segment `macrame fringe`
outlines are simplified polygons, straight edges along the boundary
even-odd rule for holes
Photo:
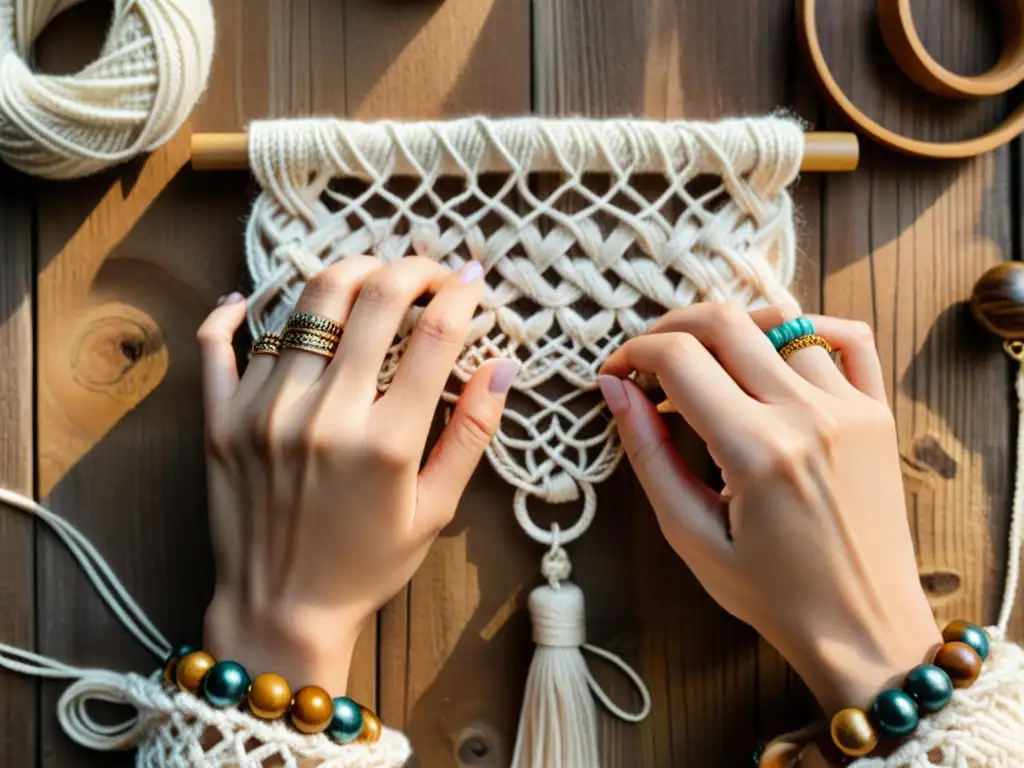
[[[597,714],[595,697],[615,716],[627,722],[641,722],[649,713],[651,704],[649,692],[639,675],[616,654],[586,643],[585,595],[580,587],[567,580],[571,574],[571,565],[567,554],[558,542],[558,527],[554,525],[552,547],[542,560],[542,572],[549,583],[533,589],[528,600],[536,651],[529,671],[511,768],[598,768],[600,764]],[[639,712],[629,713],[613,703],[589,671],[583,650],[600,656],[619,668],[634,684],[643,701]]]

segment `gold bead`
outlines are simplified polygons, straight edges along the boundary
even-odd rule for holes
[[[878,737],[865,711],[855,708],[846,708],[838,712],[831,721],[831,737],[837,748],[847,756],[852,757],[861,757],[867,755],[877,746]]]
[[[355,743],[373,743],[380,740],[382,733],[382,726],[381,722],[374,712],[365,707],[359,706],[363,717],[363,728]]]
[[[212,655],[203,651],[196,651],[183,657],[177,662],[175,675],[178,686],[183,691],[196,695],[206,674],[216,665],[216,661]]]
[[[168,684],[172,685],[176,685],[176,669],[178,658],[176,657],[170,657],[165,666],[163,674],[164,681]]]
[[[248,694],[248,700],[249,708],[253,715],[262,719],[274,719],[282,717],[288,710],[292,699],[292,692],[287,682],[282,676],[272,673],[265,673],[258,676],[252,681]]]
[[[300,689],[295,695],[290,707],[290,719],[295,728],[304,734],[315,734],[326,730],[333,718],[334,711],[333,702],[329,694],[324,689],[317,686],[307,686]]]

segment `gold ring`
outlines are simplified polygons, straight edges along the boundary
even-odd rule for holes
[[[267,333],[262,335],[252,343],[251,355],[264,354],[278,356],[281,344],[281,338],[279,334]]]
[[[334,357],[338,347],[338,341],[330,339],[309,330],[293,328],[286,328],[281,337],[281,347],[294,349],[314,353],[330,359]]]
[[[338,323],[328,318],[324,317],[308,312],[296,312],[291,315],[288,320],[286,325],[286,329],[296,329],[319,332],[336,337],[340,337],[342,333],[342,326]]]
[[[819,335],[813,334],[808,334],[795,339],[784,346],[779,350],[779,354],[785,362],[796,351],[814,346],[822,347],[827,353],[831,354],[832,349],[828,341]]]

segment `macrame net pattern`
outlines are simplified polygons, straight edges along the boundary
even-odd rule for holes
[[[454,270],[471,258],[482,263],[488,280],[485,295],[453,375],[463,383],[490,357],[514,356],[523,363],[499,433],[487,453],[501,477],[516,488],[515,511],[521,526],[536,540],[551,545],[551,532],[533,523],[526,506],[530,496],[552,504],[583,502],[577,523],[560,532],[565,544],[585,532],[597,508],[594,486],[609,477],[623,454],[611,421],[595,391],[597,371],[612,351],[667,310],[706,300],[737,302],[746,307],[791,300],[787,287],[794,274],[795,246],[792,203],[786,189],[798,173],[803,153],[803,131],[795,121],[770,117],[713,123],[475,118],[439,123],[359,123],[325,119],[256,122],[249,129],[251,167],[262,188],[249,221],[245,248],[254,288],[249,305],[252,334],[281,329],[309,277],[350,254],[372,254],[386,262],[416,254],[431,258]],[[411,311],[380,374],[380,388],[387,388],[419,310]]]

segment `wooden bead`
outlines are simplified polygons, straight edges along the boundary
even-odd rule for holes
[[[381,722],[374,712],[365,707],[359,706],[363,717],[363,727],[359,736],[356,740],[356,743],[373,743],[379,741],[382,735],[383,727]]]
[[[196,651],[181,658],[176,664],[176,682],[181,690],[196,695],[207,673],[216,665],[216,661],[212,655],[203,651]]]
[[[980,627],[962,620],[952,621],[942,632],[944,642],[961,642],[972,647],[984,663],[991,647],[987,633]]]
[[[171,656],[167,661],[164,668],[163,677],[165,682],[171,685],[176,685],[176,670],[178,659],[176,656]]]
[[[292,698],[292,692],[287,682],[282,676],[272,673],[263,673],[253,680],[248,693],[248,700],[249,708],[253,715],[259,718],[268,720],[282,717],[289,709]]]
[[[961,689],[969,687],[975,682],[980,674],[982,666],[981,658],[973,648],[961,642],[951,642],[943,644],[936,654],[933,663],[948,674],[955,688]]]
[[[830,730],[832,739],[837,748],[845,755],[849,757],[861,757],[870,753],[877,746],[878,738],[866,712],[856,708],[848,708],[840,711],[832,718]]]
[[[1004,340],[1024,340],[1024,264],[1017,262],[1006,262],[989,269],[975,284],[970,304],[975,318],[984,329]]]
[[[306,686],[296,693],[290,707],[290,719],[295,728],[304,734],[314,734],[323,732],[330,724],[334,715],[333,701],[327,691],[317,686]]]

